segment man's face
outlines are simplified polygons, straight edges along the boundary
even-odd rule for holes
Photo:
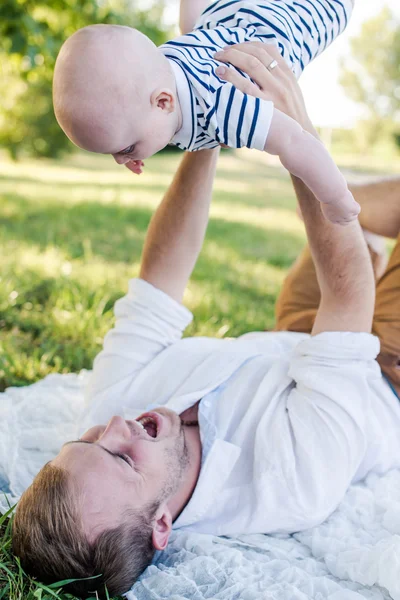
[[[149,504],[167,502],[179,489],[190,463],[183,427],[179,416],[169,409],[160,408],[150,413],[145,413],[135,421],[126,421],[120,417],[114,416],[106,426],[100,425],[89,429],[78,441],[66,443],[52,463],[67,470],[80,490],[78,501],[84,530],[89,540],[94,540],[103,530],[118,526],[123,522],[123,516],[128,509],[138,510]]]

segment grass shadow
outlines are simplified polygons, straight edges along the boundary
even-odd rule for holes
[[[5,195],[2,201],[9,209],[2,212],[0,207],[0,236],[3,241],[14,241],[29,245],[33,245],[41,251],[51,246],[60,249],[68,259],[82,258],[89,249],[92,256],[99,257],[110,263],[120,262],[129,263],[139,258],[147,228],[153,213],[152,209],[140,206],[128,206],[116,204],[94,204],[90,202],[83,202],[70,205],[64,202],[33,204],[18,194]],[[273,265],[285,267],[294,259],[292,249],[302,243],[303,237],[295,233],[264,229],[247,223],[233,222],[220,218],[211,217],[207,233],[207,241],[215,242],[221,248],[240,249],[240,254],[244,259],[263,260],[266,256]]]

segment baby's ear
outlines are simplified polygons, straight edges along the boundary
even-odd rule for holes
[[[161,90],[159,89],[154,91],[151,97],[151,105],[166,112],[170,113],[174,111],[176,107],[176,100],[174,95],[171,90],[165,89]]]

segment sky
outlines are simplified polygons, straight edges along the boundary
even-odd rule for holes
[[[340,69],[340,60],[345,58],[348,52],[350,37],[357,35],[363,22],[379,13],[385,4],[391,8],[394,13],[400,16],[400,0],[356,0],[355,6],[351,20],[345,32],[319,57],[310,65],[306,69],[299,82],[303,92],[310,117],[316,126],[329,127],[351,127],[362,115],[362,109],[347,98],[338,81]],[[168,20],[172,22],[178,22],[179,0],[168,0]]]

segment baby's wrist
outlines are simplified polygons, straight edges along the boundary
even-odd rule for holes
[[[274,103],[274,107],[282,112],[295,121],[300,125],[303,130],[309,133],[318,139],[320,139],[306,111],[305,107],[299,106],[297,102],[287,102],[282,104]]]
[[[310,119],[307,116],[307,118],[304,122],[300,123],[303,129],[317,139],[320,139],[318,133],[314,127]]]

